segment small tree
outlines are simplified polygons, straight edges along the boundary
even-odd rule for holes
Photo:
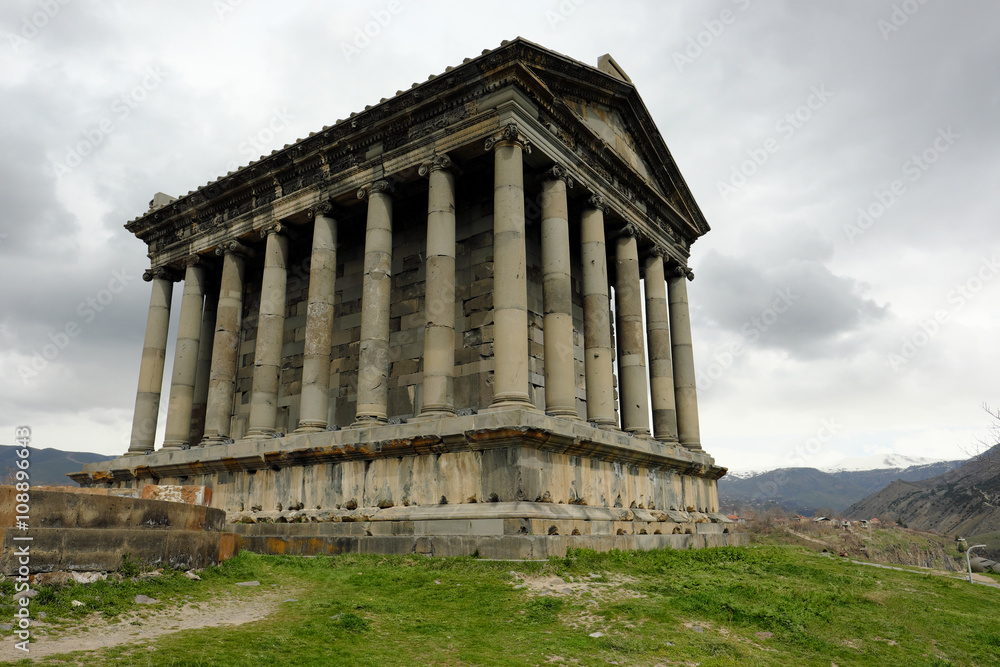
[[[976,442],[970,450],[962,449],[970,458],[981,461],[987,465],[989,469],[1000,475],[1000,409],[994,409],[984,402],[981,407],[990,416],[990,423],[988,427],[987,436],[976,438]],[[993,489],[987,490],[974,485],[971,488],[982,496],[984,504],[990,507],[1000,507],[1000,492]]]

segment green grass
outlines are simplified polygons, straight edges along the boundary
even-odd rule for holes
[[[1000,664],[1000,632],[989,612],[1000,600],[1000,590],[953,579],[859,566],[796,546],[769,545],[692,551],[616,552],[604,554],[582,551],[543,563],[508,563],[458,559],[348,555],[329,558],[304,558],[243,554],[217,568],[205,570],[202,582],[191,582],[178,573],[143,582],[106,583],[41,593],[31,606],[68,625],[82,622],[83,613],[67,601],[88,598],[88,609],[100,608],[107,616],[130,610],[132,597],[140,592],[168,603],[210,599],[224,592],[234,593],[234,582],[257,578],[263,586],[238,591],[249,603],[273,590],[272,583],[296,592],[288,603],[279,596],[275,612],[263,621],[241,626],[208,628],[165,635],[144,646],[129,645],[31,663],[46,665],[468,665],[605,664],[647,665],[695,662],[704,665],[967,665]],[[572,594],[543,595],[513,586],[521,581],[511,571],[533,576],[559,575],[571,586],[594,583]]]

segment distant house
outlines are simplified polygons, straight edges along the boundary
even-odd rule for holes
[[[877,527],[880,523],[879,519],[877,518],[873,518],[868,521],[869,525],[870,524]]]
[[[867,529],[869,528],[869,521],[867,520],[859,520],[858,523],[860,527]]]
[[[745,519],[735,514],[728,514],[727,518],[737,523],[743,524],[747,523]]]
[[[795,515],[792,520],[798,522],[803,522],[808,520],[808,517],[806,517],[802,515]]]
[[[828,517],[817,517],[813,519],[814,524],[815,523],[826,522],[830,522],[831,519]]]

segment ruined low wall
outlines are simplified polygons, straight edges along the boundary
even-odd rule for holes
[[[24,566],[32,573],[59,571],[112,571],[119,568],[125,555],[150,566],[165,565],[180,568],[204,567],[234,555],[239,547],[238,535],[223,532],[226,513],[219,509],[173,502],[88,493],[65,492],[33,489],[29,491],[27,529],[16,528],[16,490],[12,487],[0,487],[0,573],[16,576]]]

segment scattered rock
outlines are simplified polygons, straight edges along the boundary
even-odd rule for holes
[[[260,582],[255,580],[253,581],[239,582],[235,584],[238,586],[260,586]]]
[[[37,574],[34,579],[35,583],[42,585],[59,586],[66,585],[74,582],[75,578],[72,573],[61,571]]]
[[[44,619],[47,617],[47,613],[43,611],[41,611],[37,613],[37,617],[40,619]]]
[[[23,591],[19,591],[13,595],[13,600],[18,600],[24,597],[30,598],[34,598],[38,593],[37,591],[29,588]]]
[[[159,600],[141,594],[134,597],[134,602],[137,604],[158,604]]]
[[[765,632],[760,632],[756,633],[756,636],[760,639],[769,639],[774,637],[773,633],[771,632],[763,631]]]
[[[140,574],[133,578],[133,581],[138,580],[146,580],[157,577],[162,576],[162,572],[158,570],[153,570],[155,571],[145,572]]]
[[[704,633],[705,631],[704,627],[698,626],[692,626],[692,630],[698,633]]]
[[[298,602],[298,599],[288,599],[283,601],[286,603],[297,602]]]
[[[589,636],[595,638],[603,637],[605,633],[598,631],[596,632],[590,633]]]
[[[101,572],[73,572],[72,575],[73,580],[77,583],[84,584],[90,584],[108,579],[108,575]]]
[[[81,606],[85,606],[85,603],[82,602],[78,600],[71,600],[71,605],[75,607]]]
[[[185,572],[185,576],[189,579],[197,581],[201,581],[201,577],[193,572],[193,571],[190,570]]]
[[[443,583],[440,580],[437,579],[433,581],[435,582],[433,583],[441,585],[439,584]]]

